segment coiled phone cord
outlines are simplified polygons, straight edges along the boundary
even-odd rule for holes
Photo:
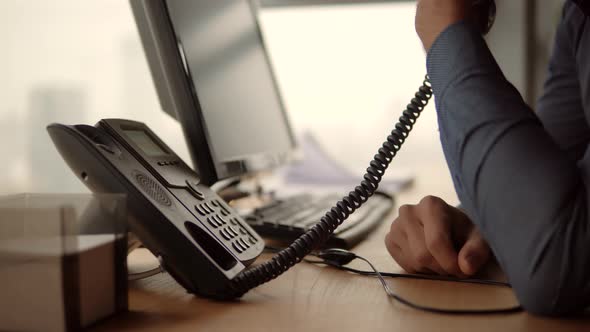
[[[387,168],[405,141],[421,113],[428,103],[433,93],[428,76],[426,76],[422,84],[411,101],[403,112],[395,126],[372,160],[363,177],[363,181],[338,202],[322,217],[320,221],[286,248],[280,251],[268,261],[244,271],[234,278],[230,283],[235,297],[240,297],[248,291],[281,275],[325,242],[338,226],[367,201],[375,192]]]

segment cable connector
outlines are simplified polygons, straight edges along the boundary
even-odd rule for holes
[[[341,266],[347,265],[354,259],[358,258],[358,256],[352,252],[343,249],[335,248],[331,248],[318,252],[317,256],[325,261]]]

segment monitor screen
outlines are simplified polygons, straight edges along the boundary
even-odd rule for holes
[[[249,0],[225,0],[221,1],[201,0],[188,1],[180,0],[165,0],[159,7],[150,2],[132,1],[134,12],[148,59],[154,80],[163,106],[181,122],[194,163],[206,182],[214,182],[220,179],[275,167],[286,162],[294,147],[294,140],[257,22],[256,11]],[[181,95],[169,80],[185,80],[190,93]],[[171,62],[171,56],[182,64],[176,67],[165,64]],[[183,98],[192,98],[190,104],[178,100]],[[174,40],[166,45],[164,36]],[[166,55],[161,51],[166,48]],[[193,107],[182,107],[189,104]]]

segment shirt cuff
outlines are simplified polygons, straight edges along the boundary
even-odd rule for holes
[[[489,49],[482,35],[476,28],[465,22],[461,21],[450,26],[443,31],[437,38],[429,50],[427,57],[427,72],[429,76],[435,96],[439,99],[443,97],[449,86],[455,81],[462,78],[462,76],[491,71],[502,74]]]

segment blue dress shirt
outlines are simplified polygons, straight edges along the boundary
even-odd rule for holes
[[[590,153],[590,25],[589,18],[572,1],[566,1],[561,22],[558,28],[547,80],[535,114],[525,103],[516,89],[506,80],[483,39],[476,29],[463,22],[452,25],[439,36],[429,51],[427,59],[427,70],[432,82],[443,150],[462,206],[485,237],[513,287],[520,302],[529,311],[541,314],[562,314],[582,309],[590,304],[590,221],[589,217]]]

